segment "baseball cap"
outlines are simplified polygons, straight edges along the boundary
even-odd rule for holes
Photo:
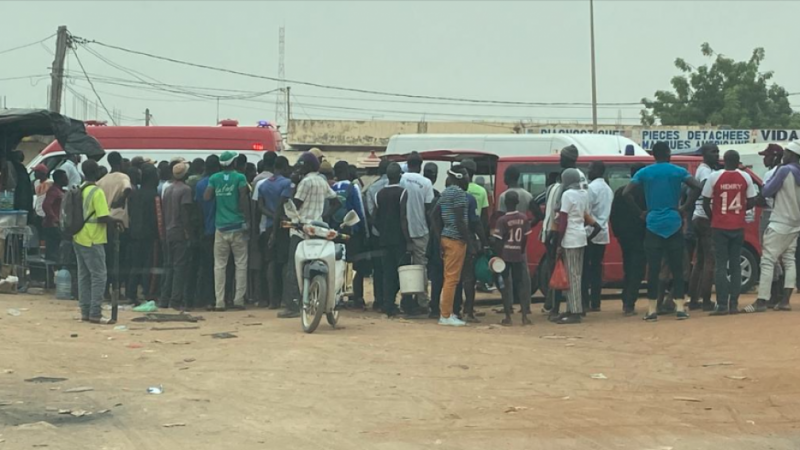
[[[41,164],[36,165],[33,170],[34,172],[43,173],[45,174],[49,172],[49,170],[46,165],[39,163]]]
[[[226,151],[221,154],[219,158],[220,160],[220,164],[224,167],[230,166],[236,159],[238,157],[238,153],[233,151]]]
[[[785,146],[785,150],[793,153],[796,155],[800,156],[800,141],[794,141]]]
[[[764,156],[770,156],[768,155],[777,156],[782,156],[783,152],[783,148],[777,144],[771,143],[763,150],[758,153],[759,155]]]

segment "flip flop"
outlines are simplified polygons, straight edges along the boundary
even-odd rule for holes
[[[777,305],[774,308],[775,311],[782,311],[787,312],[792,311],[792,309],[791,305],[779,305],[781,304]]]
[[[766,312],[766,308],[765,306],[761,308],[757,307],[756,304],[750,304],[740,311],[743,313],[759,313]]]

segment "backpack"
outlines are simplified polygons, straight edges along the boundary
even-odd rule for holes
[[[336,192],[338,200],[340,204],[339,208],[332,214],[331,219],[333,223],[337,226],[342,224],[345,216],[349,211],[347,207],[347,201],[352,192],[354,188],[353,182],[350,182],[345,189]]]
[[[68,190],[62,202],[60,220],[60,229],[66,237],[71,237],[80,232],[84,226],[95,213],[88,214],[88,209],[94,196],[99,188],[93,185],[85,202],[83,201],[82,194],[83,190],[89,186],[83,187],[74,187]]]

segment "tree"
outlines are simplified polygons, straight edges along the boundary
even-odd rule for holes
[[[765,56],[764,48],[756,48],[748,61],[736,61],[721,54],[716,54],[708,43],[703,43],[700,50],[705,57],[714,59],[712,64],[694,67],[681,58],[675,59],[675,65],[683,74],[672,78],[671,83],[674,92],[661,90],[655,92],[655,101],[645,98],[641,100],[645,108],[641,112],[641,123],[646,126],[654,125],[658,120],[663,125],[697,125],[726,126],[739,129],[766,128],[800,128],[800,113],[794,112],[790,105],[788,91],[771,81],[774,72],[760,72],[759,67]]]

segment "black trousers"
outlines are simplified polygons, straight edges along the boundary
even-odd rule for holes
[[[193,282],[196,286],[195,291],[195,296],[193,303],[194,306],[214,306],[216,303],[214,281],[214,235],[205,235],[200,239],[199,246],[198,276],[196,280],[189,279],[189,282]]]
[[[45,243],[45,259],[50,261],[59,262],[59,251],[62,239],[62,233],[58,227],[50,227],[46,228],[42,228],[42,237]]]
[[[463,306],[463,315],[474,315],[475,287],[476,282],[475,271],[475,267],[476,255],[470,255],[468,251],[465,256],[464,263],[461,274],[461,282],[456,286],[453,308],[453,313],[460,317],[462,314],[462,304]]]
[[[716,286],[717,304],[722,307],[728,307],[732,310],[738,310],[738,301],[741,290],[741,255],[744,239],[744,229],[732,230],[712,229],[712,236],[715,260],[715,274],[714,281]]]
[[[431,314],[439,315],[440,311],[439,307],[444,278],[444,267],[441,259],[438,255],[428,259],[427,273],[430,284],[430,301],[429,305]]]
[[[538,269],[540,271],[545,270],[543,279],[548,284],[556,263],[557,259],[556,255],[558,246],[550,239],[549,238],[545,244],[546,250],[546,263]],[[558,313],[564,297],[564,291],[549,289],[549,284],[545,301],[545,309],[550,311],[554,314]]]
[[[639,290],[645,273],[646,259],[643,240],[637,239],[619,239],[622,252],[624,278],[622,296],[623,306],[625,310],[633,310],[639,295]]]
[[[130,245],[131,250],[129,260],[129,265],[130,269],[126,286],[126,297],[132,301],[138,301],[138,290],[141,285],[145,299],[149,295],[150,289],[152,262],[154,246],[156,245],[156,240],[131,240]]]
[[[665,259],[673,275],[672,298],[676,300],[683,300],[685,287],[683,266],[685,245],[683,235],[683,233],[679,230],[671,236],[664,238],[647,230],[644,242],[644,247],[647,259],[648,271],[648,299],[657,301],[658,297],[659,274],[661,270],[662,261]]]
[[[200,303],[195,300],[198,294],[197,287],[198,283],[196,281],[203,275],[200,271],[201,251],[201,241],[188,241],[187,253],[186,281],[183,296],[186,302],[186,306],[190,307],[201,306]]]
[[[384,303],[384,281],[383,258],[383,249],[381,248],[378,236],[371,236],[369,239],[369,244],[373,274],[373,283],[374,307],[383,307]]]
[[[584,253],[582,279],[581,281],[583,306],[585,311],[590,307],[594,309],[600,308],[602,287],[602,263],[607,245],[594,244],[590,242],[585,249]]]
[[[283,307],[292,311],[299,311],[302,300],[299,286],[297,280],[296,270],[294,262],[294,256],[300,242],[302,242],[302,238],[298,236],[290,236],[289,241],[288,254],[288,258],[284,267],[283,300]]]
[[[170,264],[166,269],[164,287],[161,293],[160,304],[161,307],[181,307],[185,305],[184,293],[187,275],[188,261],[188,241],[184,239],[167,240],[167,247]]]
[[[397,309],[395,302],[400,287],[399,282],[398,268],[406,254],[406,248],[402,245],[396,245],[394,246],[385,246],[382,248],[383,252],[382,258],[383,266],[383,306],[387,314],[392,312]],[[407,304],[400,304],[407,307]]]
[[[519,301],[524,314],[530,314],[531,292],[531,285],[529,271],[528,273],[527,258],[520,262],[506,262],[506,268],[502,275],[505,282],[505,287],[502,291],[502,295],[504,302],[504,313],[509,316],[513,314],[513,303],[515,299]]]

